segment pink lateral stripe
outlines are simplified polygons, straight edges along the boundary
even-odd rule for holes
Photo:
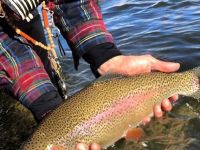
[[[72,132],[73,133],[68,133],[73,137],[79,134],[87,134],[85,131],[92,128],[92,126],[94,126],[98,124],[101,124],[101,121],[108,122],[112,120],[114,118],[119,118],[122,114],[127,112],[128,111],[136,108],[136,106],[140,105],[142,102],[143,101],[149,100],[151,98],[155,95],[155,92],[152,90],[144,92],[143,91],[143,96],[140,92],[140,94],[133,95],[132,97],[130,96],[122,98],[122,99],[115,103],[110,107],[106,110],[102,112],[90,119],[84,123],[76,126]],[[143,119],[142,117],[141,120]],[[73,132],[74,131],[76,132]]]

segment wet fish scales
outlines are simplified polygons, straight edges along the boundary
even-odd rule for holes
[[[167,98],[174,94],[191,95],[199,91],[199,68],[195,68],[195,69],[181,73],[172,73],[168,74],[164,73],[154,73],[137,75],[133,76],[111,75],[105,76],[93,83],[70,98],[50,114],[41,124],[32,136],[25,144],[23,148],[25,150],[40,150],[47,149],[51,144],[61,146],[67,150],[74,150],[75,144],[78,142],[83,142],[89,144],[93,142],[96,142],[101,144],[103,148],[111,145],[116,141],[121,138],[124,133],[130,126],[135,127],[145,117],[151,114],[153,105],[161,102],[162,99]]]

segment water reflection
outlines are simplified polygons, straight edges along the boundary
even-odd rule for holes
[[[200,65],[200,54],[199,50],[200,46],[200,0],[184,0],[180,1],[172,0],[111,0],[102,2],[103,13],[108,30],[112,33],[119,48],[124,54],[144,54],[149,53],[158,58],[165,60],[175,61],[181,63],[181,70],[185,70]],[[177,102],[172,112],[168,113],[162,120],[154,120],[148,125],[144,127],[146,135],[144,139],[141,142],[137,143],[130,141],[121,140],[109,149],[114,150],[119,150],[123,149],[130,150],[136,149],[137,150],[160,150],[165,149],[169,150],[180,149],[196,150],[200,149],[200,105],[199,101],[189,98],[182,97],[180,101]],[[12,100],[6,95],[1,95],[0,110],[0,144],[1,142],[0,149],[18,149],[21,144],[33,130],[31,130],[36,124],[31,118],[30,113]],[[73,67],[73,62],[68,47],[67,49],[67,56],[61,59],[64,72],[67,76],[67,84],[70,89],[70,93],[73,94],[85,86],[94,79],[88,65],[83,61],[81,61],[78,72]]]

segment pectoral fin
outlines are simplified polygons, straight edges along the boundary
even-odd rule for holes
[[[144,136],[144,132],[142,128],[132,128],[128,129],[128,130],[125,135],[125,139],[128,140],[138,141]]]

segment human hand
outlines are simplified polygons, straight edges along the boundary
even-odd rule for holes
[[[94,143],[89,146],[85,144],[79,143],[78,145],[77,143],[75,150],[101,150],[101,146],[99,144],[95,143]]]
[[[153,71],[170,72],[174,72],[178,70],[180,66],[180,64],[178,63],[166,62],[159,60],[155,58],[150,55],[146,55],[136,56],[133,55],[129,56],[120,55],[112,58],[103,64],[98,68],[98,72],[102,75],[106,74],[107,73],[114,73],[128,75],[132,75],[144,73],[148,73]],[[171,102],[170,101],[179,99],[178,98],[178,96],[177,95],[173,96],[168,99],[164,99],[161,104],[162,105],[155,105],[153,109],[154,116],[157,118],[159,118],[163,116],[163,112],[162,110],[166,111],[170,111],[172,108]],[[146,117],[143,121],[144,124],[148,123],[150,121],[150,117]]]
[[[78,143],[75,148],[75,150],[101,150],[101,146],[99,144],[95,143],[91,144],[92,145],[87,145],[82,143]],[[61,146],[51,145],[50,150],[67,150]]]
[[[179,63],[167,62],[162,61],[155,58],[150,55],[146,55],[136,56],[132,55],[128,56],[121,55],[112,58],[103,64],[98,68],[98,72],[102,75],[106,74],[107,73],[114,73],[128,75],[132,75],[144,73],[148,73],[154,71],[169,72],[173,72],[178,70],[180,66],[180,64]]]
[[[123,56],[117,56],[109,60],[100,66],[98,70],[101,75],[103,75],[107,73],[114,73],[127,75],[131,75],[144,73],[148,73],[152,71],[172,72],[176,71],[179,69],[180,65],[179,63],[166,62],[158,60],[150,55],[134,56],[125,56],[121,55]],[[157,118],[162,117],[163,113],[162,109],[166,111],[170,111],[172,108],[170,101],[178,99],[178,98],[177,94],[168,99],[164,99],[161,104],[162,105],[155,105],[153,109],[154,115]],[[77,143],[75,150],[101,150],[101,146],[100,145],[95,143],[89,146],[85,144],[81,143],[79,143],[78,145]],[[144,118],[143,123],[147,124],[150,120],[149,116],[148,118]]]

